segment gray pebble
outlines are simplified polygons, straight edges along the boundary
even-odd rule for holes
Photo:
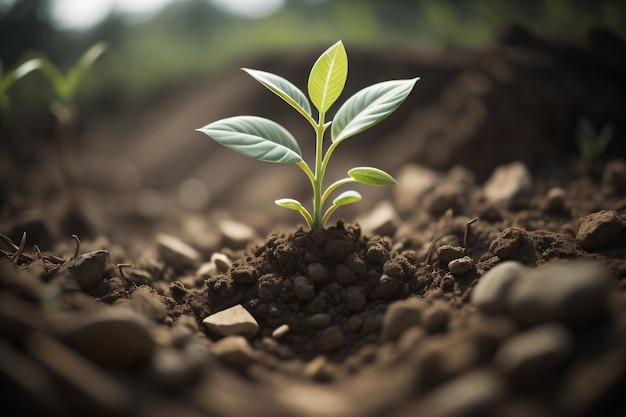
[[[462,275],[470,271],[474,266],[474,262],[472,258],[468,256],[464,256],[464,257],[452,260],[448,263],[448,267],[451,273],[455,275]]]
[[[579,246],[586,251],[590,251],[602,248],[610,245],[618,240],[622,234],[623,228],[622,223],[616,211],[612,210],[604,210],[587,215],[581,219],[576,241]]]
[[[530,380],[534,380],[546,372],[558,368],[567,358],[573,347],[573,340],[568,330],[562,325],[549,322],[513,336],[504,343],[497,352],[493,360],[495,365],[510,379],[519,382]]]
[[[509,292],[514,282],[521,277],[525,267],[520,263],[516,261],[505,261],[495,266],[481,277],[476,286],[472,289],[471,300],[478,308],[487,313],[496,314],[504,313],[507,308],[507,301]]]
[[[534,324],[552,321],[558,321],[570,324],[580,324],[589,322],[605,311],[611,287],[611,273],[602,264],[586,261],[576,261],[565,263],[554,263],[538,267],[528,271],[520,278],[515,283],[510,290],[508,304],[510,312],[520,322],[526,324]]]
[[[491,176],[486,180],[484,187],[484,192],[485,196],[489,202],[504,204],[506,206],[510,206],[525,198],[531,192],[533,183],[532,177],[525,165],[522,162],[516,161],[509,164],[497,167]]]
[[[294,280],[293,288],[295,295],[298,300],[307,302],[312,300],[315,296],[315,289],[308,277],[304,276],[297,276]]]

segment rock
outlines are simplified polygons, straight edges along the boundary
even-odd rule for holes
[[[366,216],[358,218],[357,222],[361,227],[364,233],[369,235],[390,236],[394,235],[398,228],[399,220],[399,216],[392,204],[388,201],[383,201],[375,206]]]
[[[228,255],[218,252],[214,252],[211,256],[210,260],[215,266],[217,273],[224,273],[228,271],[232,265],[233,262]]]
[[[517,161],[509,164],[497,167],[491,176],[486,181],[484,187],[484,193],[486,198],[489,202],[503,204],[507,206],[515,205],[521,200],[525,198],[531,192],[533,184],[532,176],[526,167],[522,162]]]
[[[175,236],[164,234],[160,234],[156,236],[157,244],[157,248],[160,258],[168,265],[176,269],[185,269],[196,265],[200,260],[201,256],[199,252],[195,249]]]
[[[315,289],[308,277],[304,276],[297,276],[294,280],[293,288],[295,295],[298,300],[308,302],[312,300],[315,296]]]
[[[330,279],[331,275],[327,268],[321,264],[316,262],[317,263],[312,263],[307,266],[307,275],[310,280],[313,284],[326,282]]]
[[[203,262],[197,269],[195,274],[197,278],[202,279],[204,279],[212,276],[218,274],[217,266],[216,266],[214,262]]]
[[[472,289],[471,298],[471,302],[476,305],[479,309],[487,313],[494,314],[506,313],[507,307],[507,301],[510,289],[515,282],[521,277],[525,267],[520,263],[516,261],[504,261],[491,269],[480,278],[476,286]]]
[[[502,259],[512,259],[516,257],[521,246],[524,240],[524,231],[517,228],[510,227],[504,230],[492,241],[489,248],[490,252]]]
[[[423,197],[439,183],[441,176],[435,171],[424,166],[410,164],[401,168],[397,176],[398,184],[393,187],[393,195],[395,204],[401,214],[407,214],[415,210],[416,207],[420,207]]]
[[[468,256],[464,256],[464,257],[452,260],[448,264],[448,268],[452,274],[457,275],[462,275],[470,271],[474,266],[474,262],[472,258]]]
[[[546,197],[546,208],[548,211],[557,212],[562,211],[566,208],[565,203],[566,192],[563,188],[559,187],[552,187],[549,191]]]
[[[289,325],[285,324],[284,324],[276,328],[272,333],[272,337],[276,339],[279,339],[283,337],[288,333],[290,329]]]
[[[463,257],[465,251],[463,247],[458,246],[454,246],[447,244],[445,244],[438,247],[436,252],[438,260],[442,262],[448,263],[453,260]]]
[[[549,264],[532,269],[524,273],[522,277],[516,280],[509,293],[508,306],[511,313],[519,322],[530,325],[552,321],[558,321],[569,324],[582,324],[590,322],[607,309],[607,302],[612,285],[611,273],[602,264],[586,261],[573,261],[575,262]]]
[[[322,351],[327,352],[333,351],[338,349],[345,344],[345,337],[341,329],[337,326],[331,326],[324,330],[321,336],[321,345]]]
[[[206,317],[202,322],[208,329],[216,334],[223,336],[227,336],[240,335],[248,337],[253,337],[259,332],[259,325],[253,316],[240,304],[237,305]]]
[[[245,247],[258,237],[254,229],[243,223],[231,220],[225,219],[219,222],[218,227],[223,237],[223,246],[229,247],[236,250],[245,248]]]
[[[67,344],[91,360],[108,365],[131,366],[142,362],[149,358],[155,350],[155,341],[145,317],[127,308],[108,307],[86,313],[82,312],[80,317],[72,316],[62,318],[55,325],[61,329],[61,339]]]
[[[76,281],[83,290],[87,290],[95,286],[96,283],[104,277],[105,270],[108,259],[108,252],[105,250],[100,250],[80,255],[64,264],[58,269],[57,273],[62,274],[67,273]]]
[[[367,303],[365,295],[362,289],[356,286],[351,286],[346,289],[346,306],[350,312],[361,312]]]
[[[388,341],[395,341],[410,327],[421,325],[421,316],[426,304],[422,300],[411,299],[396,301],[390,304],[383,318],[383,340]]]
[[[549,322],[513,336],[504,343],[497,352],[493,360],[495,366],[499,369],[512,381],[516,383],[527,381],[534,381],[549,371],[556,369],[564,363],[573,348],[573,339],[568,330],[562,325]]]
[[[156,291],[147,286],[143,286],[136,289],[130,298],[128,306],[133,310],[155,321],[162,321],[166,316],[168,311],[167,308]]]
[[[323,313],[319,313],[315,314],[309,318],[308,323],[311,327],[316,328],[325,328],[329,326],[332,322],[332,318],[329,314]]]
[[[587,215],[581,219],[577,236],[576,237],[576,242],[584,251],[591,251],[608,246],[617,241],[620,237],[623,231],[622,223],[616,211],[612,210],[604,210]]]
[[[233,268],[230,273],[231,277],[236,284],[244,285],[254,283],[258,278],[258,274],[257,270],[253,267],[248,265],[242,265]]]
[[[245,337],[232,335],[224,338],[211,345],[210,352],[225,363],[233,365],[246,365],[256,361],[258,355],[250,345]]]
[[[442,301],[435,301],[432,305],[428,306],[421,314],[421,324],[428,332],[433,333],[442,331],[447,328],[451,313],[449,304]]]

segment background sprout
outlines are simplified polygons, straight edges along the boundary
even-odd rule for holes
[[[339,144],[345,140],[373,126],[388,116],[399,107],[411,91],[419,78],[387,81],[366,87],[352,96],[337,110],[334,120],[326,120],[327,112],[343,92],[348,72],[348,59],[343,43],[339,41],[326,50],[313,65],[308,78],[308,98],[300,89],[282,77],[267,72],[244,68],[243,70],[290,105],[309,122],[315,133],[315,159],[313,169],[304,161],[297,141],[286,129],[272,120],[255,116],[238,116],[216,121],[196,130],[207,135],[219,143],[241,154],[262,161],[277,163],[294,163],[302,169],[310,181],[313,191],[312,213],[298,201],[290,198],[275,200],[276,205],[297,211],[303,216],[312,231],[320,231],[337,208],[360,201],[361,195],[353,190],[343,192],[324,210],[327,201],[338,187],[355,182],[372,186],[384,186],[396,184],[394,177],[379,169],[370,167],[357,167],[348,171],[348,176],[334,182],[324,190],[323,185],[325,172],[331,156]],[[324,134],[330,126],[331,143],[324,153],[323,144]],[[317,111],[317,119],[311,108],[311,102]]]
[[[576,140],[579,153],[584,170],[588,172],[591,170],[597,159],[606,149],[613,137],[614,133],[614,127],[611,125],[605,125],[600,131],[596,131],[591,123],[588,119],[584,118],[580,120],[576,134]]]
[[[8,125],[9,122],[11,102],[8,91],[13,84],[18,80],[34,70],[40,68],[42,61],[36,58],[27,60],[12,70],[8,70],[5,74],[1,61],[0,62],[0,111],[2,114],[2,121],[4,125]]]

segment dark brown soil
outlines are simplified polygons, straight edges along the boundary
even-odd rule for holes
[[[308,191],[288,167],[249,162],[193,135],[193,129],[220,117],[242,113],[260,114],[268,107],[254,84],[233,83],[239,94],[228,94],[229,75],[181,89],[131,121],[94,120],[86,128],[79,169],[85,173],[73,195],[65,192],[47,146],[41,143],[27,158],[16,147],[3,185],[0,254],[0,378],[3,388],[2,415],[205,416],[626,416],[626,167],[623,136],[625,98],[623,42],[602,31],[593,32],[589,45],[564,45],[544,42],[515,27],[498,49],[476,53],[443,54],[354,52],[354,87],[383,78],[418,74],[423,78],[402,113],[333,161],[338,169],[371,163],[392,172],[401,183],[393,190],[362,190],[366,201],[317,234],[297,227],[298,219],[270,205],[276,197],[308,198]],[[577,119],[587,115],[599,126],[612,121],[618,127],[606,160],[599,159],[590,171],[581,171],[572,142]],[[254,319],[218,331],[207,318],[240,304]],[[305,54],[281,65],[276,58],[259,59],[257,68],[284,74],[302,74],[310,56]],[[190,203],[179,186],[187,179],[204,180],[205,200]],[[99,144],[104,134],[116,145],[128,141],[124,149]],[[383,134],[388,140],[384,146],[373,140]]]

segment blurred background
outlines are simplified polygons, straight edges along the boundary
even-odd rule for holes
[[[0,0],[0,59],[4,70],[14,68],[35,53],[43,53],[64,72],[95,43],[106,40],[108,48],[86,75],[75,98],[79,114],[75,145],[83,199],[92,203],[89,215],[105,214],[88,222],[100,229],[125,224],[165,228],[154,220],[179,219],[180,210],[201,216],[224,212],[265,231],[285,221],[291,228],[300,221],[298,214],[273,206],[272,200],[289,196],[307,202],[311,194],[304,176],[293,166],[271,166],[236,155],[193,130],[220,118],[247,113],[274,118],[294,132],[307,156],[311,150],[309,127],[286,105],[238,69],[244,67],[276,72],[306,91],[307,72],[319,54],[340,38],[347,47],[350,71],[343,100],[362,87],[388,79],[422,77],[402,109],[354,143],[338,150],[335,163],[341,173],[355,165],[374,165],[396,176],[406,164],[422,164],[441,171],[460,165],[482,182],[498,164],[522,159],[533,171],[567,163],[577,153],[575,138],[580,119],[588,119],[596,130],[611,125],[615,136],[606,153],[624,155],[626,24],[624,1],[615,0],[193,0]],[[47,209],[62,187],[54,157],[55,121],[48,108],[54,93],[43,77],[35,72],[15,83],[10,89],[11,119],[1,128],[0,163],[2,182],[0,225],[3,230],[23,230],[24,220],[15,219],[27,208]],[[368,209],[391,194],[390,190],[368,189],[363,203],[353,210]],[[69,236],[73,229],[62,226],[56,232]],[[172,220],[170,229],[182,228],[180,220]]]

